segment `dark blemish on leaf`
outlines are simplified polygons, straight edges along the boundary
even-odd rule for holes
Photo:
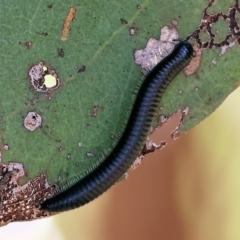
[[[28,49],[30,49],[32,47],[33,43],[31,41],[21,42],[20,40],[19,44],[23,45]]]
[[[126,20],[122,18],[120,20],[122,25],[123,23],[124,25],[128,24],[127,20]]]
[[[212,99],[213,98],[209,97],[206,103],[206,105],[210,105],[212,103]]]
[[[50,4],[46,6],[49,8],[50,10],[53,6],[53,4]]]
[[[59,147],[58,150],[60,152],[64,149],[61,147]]]
[[[48,36],[48,33],[46,32],[37,32],[35,33],[42,36],[46,36],[44,37]]]
[[[137,9],[141,9],[141,6],[139,5],[137,5]]]
[[[200,79],[200,77],[197,71],[196,73],[195,71],[194,76],[196,79]]]
[[[63,58],[64,56],[64,49],[63,48],[59,48],[57,49],[58,55],[59,57]]]
[[[80,73],[85,72],[86,68],[86,66],[84,64],[82,67],[78,69],[78,73]]]

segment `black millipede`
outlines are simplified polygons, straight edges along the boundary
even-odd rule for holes
[[[186,41],[180,41],[175,46],[172,52],[156,65],[146,76],[139,90],[134,103],[125,129],[119,141],[113,150],[100,165],[99,165],[90,173],[67,189],[44,201],[41,205],[41,209],[54,212],[69,210],[82,206],[98,197],[107,190],[121,178],[128,170],[140,153],[147,139],[153,121],[159,108],[159,103],[164,92],[170,82],[190,61],[193,56],[193,49],[191,44]]]

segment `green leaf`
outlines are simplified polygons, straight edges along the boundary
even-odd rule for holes
[[[34,189],[32,207],[35,212],[43,198],[54,194],[53,189],[63,186],[78,176],[83,175],[92,168],[107,149],[112,149],[112,143],[125,126],[126,113],[132,105],[132,97],[142,79],[141,67],[134,62],[134,51],[145,48],[149,38],[159,39],[161,29],[175,20],[180,39],[184,39],[198,28],[206,2],[194,0],[183,1],[153,0],[137,1],[133,0],[111,1],[78,0],[53,2],[34,0],[28,2],[0,0],[0,57],[1,61],[0,88],[0,137],[1,154],[0,181],[1,204],[6,200],[6,206],[23,202],[25,198],[15,198],[13,192],[6,186],[10,179],[14,179],[15,186],[20,184],[27,189],[37,178],[42,186]],[[214,111],[228,95],[232,91],[239,85],[239,71],[237,58],[240,50],[237,43],[220,56],[221,48],[203,49],[201,63],[193,75],[187,77],[182,73],[177,76],[166,91],[160,105],[162,110],[158,113],[169,115],[180,109],[189,107],[190,112],[185,118],[181,131],[186,131],[193,127]],[[59,79],[59,83],[45,82],[46,88],[41,85],[38,92],[32,85],[28,72],[41,62],[46,69],[45,76],[54,72],[55,79]],[[218,32],[216,41],[220,42],[229,34],[228,21],[221,18],[213,26],[214,33]],[[42,118],[41,126],[32,131],[24,128],[24,120],[29,112],[34,112]],[[225,1],[219,1],[208,8],[212,15],[222,11],[227,14],[231,5]],[[46,216],[42,214],[36,216],[6,217],[0,220],[1,224],[13,221],[31,219]],[[204,28],[199,37],[205,41],[209,39]],[[21,164],[10,167],[9,162]],[[197,39],[191,38],[191,43],[195,44]],[[45,193],[41,195],[36,195],[41,191]],[[159,120],[156,116],[156,127]]]

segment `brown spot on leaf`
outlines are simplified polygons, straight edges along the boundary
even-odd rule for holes
[[[25,176],[24,168],[21,163],[9,163],[9,165],[0,164],[0,226],[3,226],[11,222],[18,221],[24,221],[37,219],[53,215],[53,213],[46,212],[39,209],[40,203],[47,199],[51,197],[56,194],[59,190],[56,185],[49,185],[47,181],[46,176],[43,174],[29,181],[24,185],[18,185],[19,178]]]
[[[71,7],[65,20],[64,23],[62,31],[61,39],[62,41],[66,41],[67,40],[70,29],[70,24],[75,18],[76,13],[76,9],[73,7]]]
[[[202,50],[200,49],[196,46],[193,47],[193,48],[195,52],[195,55],[190,62],[184,69],[184,71],[183,69],[185,75],[188,76],[194,74],[200,66],[202,57]]]

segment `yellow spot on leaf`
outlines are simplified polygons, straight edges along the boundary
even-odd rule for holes
[[[65,20],[62,31],[61,39],[62,41],[66,41],[69,33],[70,27],[70,23],[74,20],[76,12],[76,9],[73,7],[71,7]]]
[[[44,81],[45,79],[44,84],[46,87],[47,88],[52,88],[56,86],[57,85],[57,81],[56,77],[52,76],[51,74],[47,74],[46,76],[45,74]]]

